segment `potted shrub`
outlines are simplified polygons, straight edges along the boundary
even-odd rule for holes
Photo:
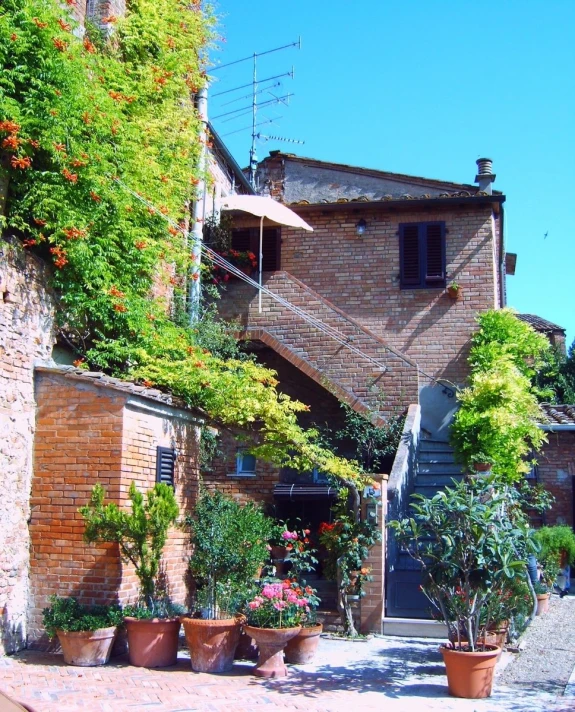
[[[117,634],[117,628],[122,622],[122,612],[118,606],[83,606],[73,597],[62,598],[54,595],[50,597],[50,606],[43,609],[43,624],[50,639],[57,636],[61,646],[65,664],[80,666],[99,666],[107,663]]]
[[[192,519],[188,519],[191,529],[191,539],[194,549],[189,565],[198,587],[197,598],[199,616],[182,618],[190,653],[192,669],[199,672],[224,672],[230,670],[233,664],[234,654],[240,638],[240,621],[236,614],[242,602],[242,592],[247,582],[253,579],[267,558],[268,552],[266,544],[273,527],[272,520],[265,516],[260,507],[252,503],[243,505],[217,491],[213,493],[205,491],[200,494]]]
[[[146,499],[132,481],[129,492],[131,511],[122,510],[114,503],[104,504],[105,492],[100,484],[95,485],[88,505],[79,509],[86,522],[84,537],[87,542],[113,542],[118,543],[122,560],[133,564],[140,586],[140,599],[137,605],[129,606],[124,609],[128,638],[129,658],[132,665],[143,667],[165,667],[176,663],[180,621],[178,616],[183,609],[172,604],[166,595],[156,590],[156,582],[169,527],[176,522],[179,512],[172,488],[160,482],[147,492]]]
[[[533,547],[526,518],[518,511],[509,512],[507,506],[510,498],[506,487],[497,486],[493,478],[461,482],[429,499],[415,494],[416,503],[412,503],[413,515],[410,519],[390,522],[403,546],[422,567],[422,590],[446,624],[451,643],[441,646],[447,672],[449,691],[453,696],[473,698],[488,697],[491,693],[493,671],[500,649],[496,646],[487,644],[481,638],[482,630],[490,625],[489,613],[504,584],[516,576],[526,578],[525,560],[528,549]]]
[[[244,628],[246,633],[256,641],[259,650],[258,661],[254,669],[254,675],[267,678],[284,677],[288,674],[284,661],[284,649],[288,642],[300,632],[302,623],[310,610],[309,603],[306,597],[293,588],[291,582],[288,580],[280,583],[266,583],[252,600],[248,602],[245,611],[247,624]]]

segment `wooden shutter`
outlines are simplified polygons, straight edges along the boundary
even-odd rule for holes
[[[262,267],[263,271],[275,271],[280,268],[279,261],[279,250],[280,230],[273,228],[268,228],[263,230],[263,239],[262,250],[263,254]]]
[[[419,234],[419,225],[415,224],[400,225],[400,275],[401,287],[416,287],[421,285],[421,256]]]
[[[425,225],[426,265],[425,284],[428,286],[439,286],[445,283],[445,259],[444,236],[444,223],[431,223]]]
[[[174,449],[158,446],[157,449],[156,474],[156,482],[163,483],[168,485],[174,488],[174,477],[175,463],[177,455]]]

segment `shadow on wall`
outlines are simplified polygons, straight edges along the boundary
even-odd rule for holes
[[[9,606],[0,607],[0,652],[13,653],[26,647],[24,626],[21,620],[16,623],[9,622],[10,614]]]

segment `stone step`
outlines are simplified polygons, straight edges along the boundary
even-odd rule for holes
[[[417,470],[418,474],[445,474],[462,475],[461,467],[458,463],[440,462],[426,462],[419,460]]]
[[[453,449],[449,443],[445,441],[437,441],[433,440],[421,439],[419,445],[420,451],[427,452],[441,452],[452,453]]]
[[[414,487],[417,491],[418,486],[425,487],[435,486],[438,488],[452,487],[454,484],[453,479],[457,482],[463,479],[463,475],[445,474],[431,474],[429,475],[417,476],[414,483]]]

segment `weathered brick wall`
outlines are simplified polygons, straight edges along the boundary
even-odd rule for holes
[[[117,545],[88,545],[83,542],[84,522],[77,509],[88,501],[93,485],[99,483],[105,487],[108,500],[128,507],[128,490],[133,479],[143,492],[152,487],[156,478],[156,446],[174,447],[178,452],[175,477],[176,494],[182,514],[192,506],[197,487],[197,428],[187,413],[144,399],[134,399],[125,393],[79,381],[73,381],[53,372],[42,371],[38,374],[36,396],[38,404],[34,479],[32,488],[31,549],[31,595],[29,621],[29,641],[37,645],[42,636],[41,611],[51,594],[76,596],[84,603],[117,602],[123,604],[135,601],[138,591],[132,565],[120,563]],[[186,596],[185,583],[189,548],[185,534],[177,529],[172,529],[165,552],[165,572],[174,600],[184,603]]]
[[[24,645],[26,637],[26,614],[29,592],[29,536],[27,522],[30,515],[29,499],[32,475],[32,451],[35,426],[34,407],[33,363],[37,358],[46,359],[50,354],[54,338],[53,327],[53,304],[46,288],[48,273],[42,263],[23,251],[16,243],[1,242],[0,247],[0,470],[2,474],[2,494],[0,498],[0,626],[0,653],[17,650]]]
[[[537,456],[539,475],[539,481],[555,496],[556,500],[551,510],[546,513],[546,523],[550,525],[563,524],[574,526],[573,514],[574,502],[575,454],[575,431],[570,431],[547,432],[549,442]]]

